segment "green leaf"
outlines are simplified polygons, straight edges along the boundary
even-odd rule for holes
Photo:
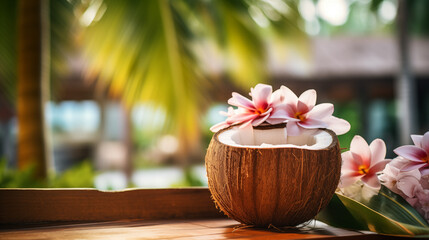
[[[382,185],[378,195],[372,197],[368,205],[371,208],[378,212],[380,212],[392,219],[397,221],[409,224],[428,228],[429,225],[423,217],[404,199],[399,195],[391,191],[386,187]]]
[[[332,198],[328,205],[316,216],[316,220],[324,222],[332,226],[341,228],[359,230],[369,230],[366,224],[361,222],[358,222],[351,214],[341,201],[339,197],[335,194]]]
[[[374,196],[367,205],[365,205],[341,194],[337,193],[326,208],[318,215],[316,219],[336,227],[360,230],[370,230],[379,233],[393,235],[407,235],[409,236],[429,234],[429,226],[425,220],[402,198],[383,186],[378,195]]]
[[[340,194],[337,194],[341,201],[351,214],[357,221],[366,223],[369,230],[379,233],[385,234],[398,235],[408,235],[429,234],[429,228],[418,225],[414,225],[407,223],[397,221],[389,217],[382,213],[378,212],[371,208],[363,204],[345,196]],[[399,215],[394,218],[401,219],[405,219],[408,217],[401,216]],[[398,207],[400,206],[392,206],[392,208]]]

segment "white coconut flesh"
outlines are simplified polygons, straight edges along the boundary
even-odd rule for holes
[[[219,141],[224,144],[236,147],[261,148],[293,148],[310,149],[314,150],[327,148],[333,141],[332,136],[327,131],[319,130],[304,130],[302,134],[298,136],[288,136],[287,133],[286,128],[260,129],[255,129],[250,127],[244,128],[234,127],[220,133],[218,136]]]

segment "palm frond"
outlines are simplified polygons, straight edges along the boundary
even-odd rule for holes
[[[167,112],[166,131],[173,132],[180,136],[185,145],[191,145],[198,139],[200,116],[210,93],[210,78],[203,75],[195,51],[195,46],[208,39],[212,40],[224,53],[224,67],[234,85],[247,89],[259,82],[264,82],[267,74],[266,65],[264,30],[257,26],[255,22],[249,14],[249,6],[258,2],[246,1],[172,1],[168,0],[152,1],[122,1],[104,0],[106,8],[100,20],[94,22],[85,30],[83,42],[88,66],[88,79],[99,79],[98,84],[108,87],[112,95],[119,96],[130,105],[139,101],[151,102]]]
[[[200,110],[204,99],[200,86],[198,71],[194,68],[195,62],[186,40],[186,28],[176,19],[179,18],[170,2],[164,1],[136,1],[131,4],[126,4],[116,1],[105,1],[107,8],[102,19],[87,29],[85,41],[86,55],[89,61],[89,72],[95,74],[99,74],[100,80],[109,87],[111,93],[123,97],[124,101],[130,105],[138,101],[148,101],[159,107],[163,108],[168,113],[166,129],[175,132],[183,141],[186,146],[197,140],[199,133],[198,123]]]

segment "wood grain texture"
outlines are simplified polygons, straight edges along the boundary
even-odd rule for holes
[[[0,224],[36,223],[41,222],[99,221],[104,221],[128,219],[141,219],[145,220],[162,219],[182,219],[205,218],[214,218],[225,217],[215,206],[210,196],[208,188],[185,188],[183,189],[134,189],[122,191],[108,192],[104,192],[93,189],[0,189]]]
[[[219,134],[229,129],[229,128],[217,132],[213,137],[208,149],[206,157],[206,166],[208,178],[209,188],[216,203],[228,216],[244,224],[265,227],[272,225],[279,227],[284,226],[293,226],[312,219],[322,208],[326,206],[332,197],[339,181],[341,168],[341,155],[336,135],[331,130],[326,130],[334,140],[327,148],[319,150],[311,150],[295,148],[255,148],[235,147],[221,143],[218,138]]]
[[[286,229],[281,232],[274,229],[267,230],[263,229],[243,228],[233,229],[239,224],[236,221],[227,219],[199,219],[197,220],[170,220],[148,221],[123,221],[96,223],[78,224],[20,229],[14,229],[0,230],[0,239],[20,240],[27,239],[131,239],[250,239],[254,240],[261,239],[352,239],[360,240],[381,239],[403,239],[389,236],[382,236],[372,233],[365,233],[354,231],[350,231],[334,228],[318,222],[311,224],[304,228],[296,229]]]

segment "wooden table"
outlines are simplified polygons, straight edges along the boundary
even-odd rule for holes
[[[25,228],[0,230],[0,239],[250,239],[254,240],[263,239],[363,239],[391,239],[390,237],[353,231],[349,231],[330,227],[322,223],[318,222],[312,223],[301,229],[288,229],[284,230],[268,229],[270,230],[247,228],[236,228],[240,224],[234,220],[224,219],[201,219],[197,220],[169,220],[147,221],[120,221],[96,223],[44,226],[26,226]]]
[[[0,189],[0,239],[256,239],[311,239],[315,238],[324,239],[397,239],[392,237],[379,235],[369,232],[350,231],[331,227],[321,222],[313,221],[301,228],[279,229],[258,229],[241,226],[238,222],[228,219],[215,208],[207,188],[187,188],[185,189],[137,189],[115,192],[103,192],[91,189]]]

